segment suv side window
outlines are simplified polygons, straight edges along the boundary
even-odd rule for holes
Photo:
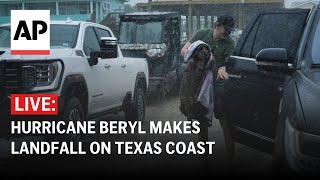
[[[238,55],[245,57],[249,57],[253,56],[251,55],[253,43],[252,43],[254,40],[260,23],[261,19],[261,17],[257,19],[253,25],[252,28],[249,33],[243,44],[243,46],[241,47],[240,54]]]
[[[313,23],[312,23],[308,38],[306,47],[305,51],[305,55],[304,59],[308,61],[311,60],[311,64],[320,64],[320,50],[319,52],[320,46],[320,11],[318,10],[315,16]]]
[[[285,48],[287,51],[289,60],[293,60],[295,58],[297,49],[299,44],[301,35],[302,35],[305,23],[305,17],[298,14],[264,14],[262,17],[261,23],[257,32],[252,51],[252,56],[255,57],[262,49],[267,48]]]
[[[312,64],[320,64],[320,50],[319,52],[320,46],[320,11],[317,12],[316,21],[318,23],[315,23],[316,27],[315,28],[315,32],[312,42],[311,57],[312,55]]]
[[[285,48],[287,51],[289,60],[293,61],[295,59],[297,50],[304,28],[309,12],[309,10],[304,10],[288,9],[280,10],[273,10],[267,11],[267,10],[257,14],[251,21],[251,22],[247,27],[241,37],[234,51],[233,55],[245,57],[254,58],[262,49],[269,48]]]
[[[101,51],[98,39],[97,38],[96,33],[94,31],[93,27],[87,27],[85,31],[85,33],[83,49],[86,56],[90,56],[90,52],[97,51]]]

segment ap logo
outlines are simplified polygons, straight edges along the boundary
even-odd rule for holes
[[[11,10],[11,55],[50,55],[50,10]]]

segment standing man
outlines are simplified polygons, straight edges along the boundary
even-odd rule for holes
[[[183,56],[187,53],[189,46],[193,43],[198,40],[202,40],[210,46],[213,56],[215,60],[215,66],[213,69],[214,79],[217,79],[214,83],[214,110],[215,118],[218,119],[223,129],[226,147],[229,160],[232,160],[234,157],[234,153],[235,149],[230,130],[230,126],[225,117],[223,117],[223,105],[224,87],[224,83],[229,77],[226,71],[226,64],[229,58],[233,51],[235,44],[231,37],[229,36],[234,29],[235,22],[232,16],[227,15],[223,15],[218,18],[215,24],[214,29],[209,28],[201,29],[185,44],[180,53],[181,56]]]

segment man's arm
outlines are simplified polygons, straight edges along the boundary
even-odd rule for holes
[[[224,66],[223,66],[218,69],[217,78],[217,79],[221,78],[219,79],[225,79],[223,80],[229,79],[229,75],[226,71],[226,67]]]
[[[183,58],[184,56],[188,50],[189,46],[193,43],[198,40],[201,40],[203,36],[203,35],[207,33],[207,29],[201,29],[197,31],[188,41],[181,50],[180,53],[180,54]]]
[[[228,61],[228,60],[232,54],[235,44],[234,46],[234,41],[231,46],[227,49],[226,56],[224,57],[224,61],[222,65],[218,70],[217,77],[217,79],[221,78],[222,79],[227,79],[229,78],[229,74],[226,71],[226,65]]]

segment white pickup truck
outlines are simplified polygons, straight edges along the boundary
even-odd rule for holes
[[[10,54],[10,24],[0,26],[0,107],[0,117],[9,117],[10,98],[10,94],[25,93],[51,93],[58,94],[59,98],[59,118],[66,120],[86,120],[96,118],[117,111],[124,110],[126,119],[143,121],[145,113],[145,102],[149,76],[146,59],[142,58],[124,58],[117,44],[117,41],[112,32],[109,28],[95,23],[70,21],[52,21],[50,38],[51,48],[51,52],[49,56],[33,56],[29,55],[21,56],[14,56]],[[0,127],[10,127],[1,125]]]

